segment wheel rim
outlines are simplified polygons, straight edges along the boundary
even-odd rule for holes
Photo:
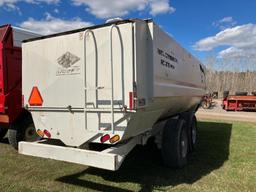
[[[208,109],[211,107],[211,102],[208,100],[203,100],[201,106],[203,107],[201,108]]]
[[[188,146],[188,139],[186,134],[185,133],[186,130],[184,130],[182,131],[181,142],[181,154],[182,158],[185,158],[187,156]]]
[[[196,142],[197,136],[197,132],[195,123],[193,123],[192,130],[192,134],[191,132],[192,136],[192,140],[193,146]]]
[[[207,104],[208,105],[206,101],[205,100],[202,104],[202,106],[205,110],[206,109],[208,108]]]
[[[29,124],[25,131],[24,138],[25,141],[31,141],[29,142],[39,140],[40,137],[38,136],[35,130],[35,128],[33,124]]]

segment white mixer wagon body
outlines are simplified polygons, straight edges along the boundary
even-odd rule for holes
[[[151,133],[154,125],[162,119],[175,116],[183,112],[196,108],[205,92],[205,75],[204,66],[151,20],[127,20],[101,25],[25,41],[22,46],[23,76],[22,82],[25,107],[31,112],[36,129],[44,133],[41,137],[60,140],[67,146],[81,148],[89,143],[101,143],[114,145],[135,139],[146,133]],[[20,142],[20,153],[51,158],[51,154],[43,155],[32,151],[40,151],[40,146],[45,144]],[[88,162],[80,162],[64,159],[60,153],[60,157],[52,155],[52,159],[64,160],[104,168],[106,166],[95,165]],[[114,170],[118,169],[119,165],[108,169]],[[133,142],[135,146],[139,142]]]

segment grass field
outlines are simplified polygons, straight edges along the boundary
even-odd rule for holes
[[[152,145],[135,148],[125,161],[120,170],[116,172],[111,172],[83,166],[20,155],[8,145],[5,139],[0,145],[0,191],[79,191],[118,191],[122,192],[131,191],[195,191],[202,192],[212,191],[243,192],[256,191],[256,124],[243,123],[209,122],[199,122],[199,137],[200,141],[196,151],[190,157],[190,162],[188,166],[181,170],[174,170],[166,168],[161,165],[160,152]]]

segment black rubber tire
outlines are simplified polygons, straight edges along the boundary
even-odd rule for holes
[[[10,145],[14,147],[16,149],[18,149],[18,143],[21,141],[32,141],[30,142],[40,139],[40,138],[37,134],[34,126],[33,121],[31,117],[24,117],[18,119],[10,125],[10,128],[8,132],[8,138]]]
[[[0,140],[2,140],[5,136],[8,130],[7,128],[0,126]]]
[[[201,104],[202,108],[205,109],[209,109],[211,106],[212,105],[208,102],[204,100],[203,100]]]
[[[169,167],[174,168],[180,168],[184,167],[187,163],[188,147],[188,137],[186,123],[183,119],[172,119],[167,122],[165,127],[164,128],[162,139],[162,150],[161,148],[162,157],[164,164]]]

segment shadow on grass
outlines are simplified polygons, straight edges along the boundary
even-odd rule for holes
[[[0,143],[3,144],[9,144],[8,138],[6,137],[2,139],[0,139]]]
[[[85,180],[81,177],[88,175],[95,175],[103,178],[104,180],[112,182],[129,182],[139,184],[141,188],[140,191],[151,191],[156,187],[163,187],[175,186],[183,183],[192,184],[204,176],[205,176],[214,170],[220,168],[227,159],[228,161],[229,153],[229,148],[232,125],[227,123],[203,122],[199,122],[199,143],[195,152],[190,155],[189,160],[189,164],[184,168],[180,170],[175,170],[164,167],[161,161],[161,153],[154,144],[149,144],[145,146],[138,146],[130,153],[119,170],[114,172],[93,168],[89,168],[81,172],[74,174],[65,176],[57,179],[58,181],[88,188],[93,190],[104,191],[130,191],[132,190],[114,187],[106,184],[102,184]]]

